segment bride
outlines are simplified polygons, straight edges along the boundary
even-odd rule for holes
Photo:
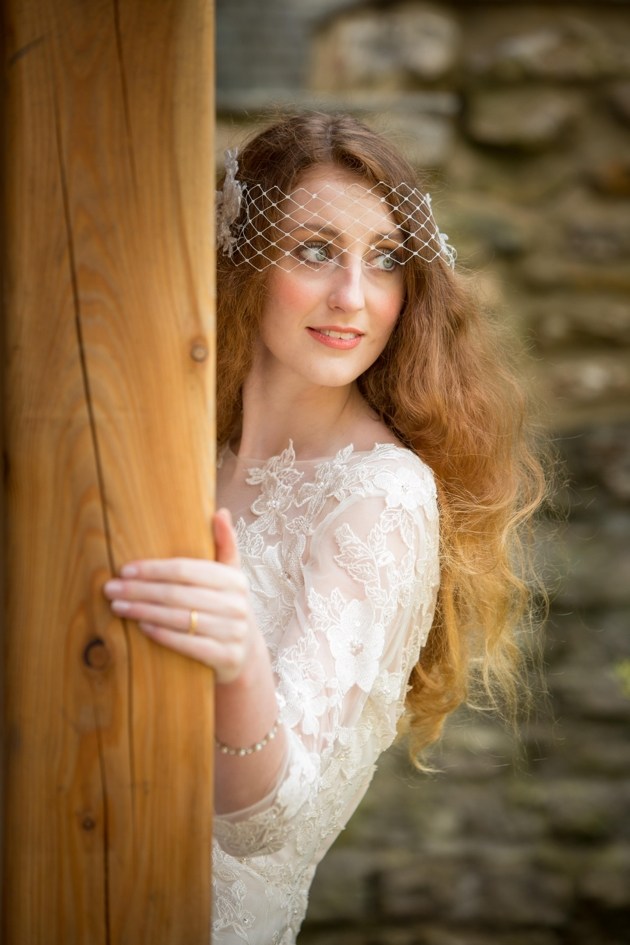
[[[542,476],[527,439],[521,395],[490,322],[482,316],[454,270],[454,252],[434,222],[430,201],[407,164],[388,143],[350,116],[307,113],[284,119],[251,139],[238,158],[230,152],[225,180],[218,196],[218,511],[213,519],[218,561],[180,559],[131,561],[105,589],[114,611],[134,621],[149,638],[213,668],[216,678],[214,905],[212,940],[217,945],[292,945],[297,938],[316,866],[346,823],[368,787],[378,757],[404,729],[414,758],[439,735],[444,719],[467,695],[474,670],[487,685],[511,694],[521,661],[515,634],[529,603],[522,575],[512,572],[519,528],[542,497]]]

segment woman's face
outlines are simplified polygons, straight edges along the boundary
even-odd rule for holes
[[[261,321],[259,363],[264,370],[297,376],[307,383],[335,388],[350,385],[376,360],[385,347],[402,308],[404,296],[403,270],[396,253],[402,240],[389,210],[359,177],[335,166],[320,166],[305,172],[286,203],[286,213],[279,223],[279,257],[269,269],[266,300]]]

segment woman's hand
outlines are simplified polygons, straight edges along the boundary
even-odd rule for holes
[[[228,510],[222,509],[212,517],[217,556],[217,561],[181,558],[134,561],[122,567],[119,578],[108,581],[103,590],[115,614],[126,619],[135,620],[146,635],[160,644],[214,668],[218,683],[233,683],[243,672],[256,631],[255,622],[249,601],[247,582],[241,570],[236,538]]]

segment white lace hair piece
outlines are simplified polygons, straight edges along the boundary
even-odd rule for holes
[[[349,190],[345,194],[343,213],[338,208],[338,195],[327,200],[325,184],[318,193],[299,186],[288,194],[276,187],[266,189],[257,184],[248,185],[237,180],[238,166],[236,149],[226,151],[226,173],[222,190],[217,191],[217,246],[237,264],[247,263],[260,271],[271,265],[281,265],[284,269],[326,261],[343,266],[344,254],[341,250],[346,229],[343,224],[350,209],[353,231],[364,220],[374,216],[374,199],[380,203],[395,223],[395,241],[385,249],[377,244],[370,246],[374,260],[368,264],[382,268],[392,268],[417,256],[429,264],[440,258],[454,269],[457,251],[447,242],[448,236],[440,231],[433,216],[430,195],[404,182],[393,188],[381,182],[369,188],[360,188],[358,196],[353,200]],[[312,210],[315,200],[319,210],[325,209],[327,230],[334,230],[334,237],[326,244],[319,240],[302,242],[291,237],[292,230],[304,230],[304,213]]]

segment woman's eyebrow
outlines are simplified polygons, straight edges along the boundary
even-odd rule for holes
[[[341,235],[342,231],[331,226],[330,223],[313,218],[309,218],[307,222],[296,221],[293,217],[287,216],[286,221],[296,225],[286,231],[289,236],[298,231],[302,230],[327,236],[333,239]]]
[[[292,216],[288,215],[286,220],[296,225],[286,231],[288,235],[292,235],[296,232],[302,230],[323,235],[333,240],[347,232],[346,230],[341,230],[331,226],[329,221],[320,220],[319,218],[310,218],[305,222],[298,221]],[[369,235],[369,243],[389,242],[400,244],[404,241],[398,228],[386,233],[376,232]]]

